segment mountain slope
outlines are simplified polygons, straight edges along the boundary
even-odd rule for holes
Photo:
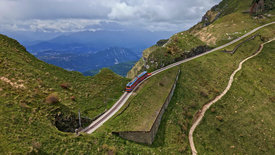
[[[274,9],[269,10],[269,9],[262,13],[257,16],[252,16],[246,12],[250,9],[252,1],[238,0],[223,0],[219,5],[215,6],[204,15],[201,22],[186,31],[180,32],[174,35],[165,42],[159,45],[155,45],[147,49],[143,52],[143,56],[129,72],[128,71],[127,77],[132,78],[140,72],[144,70],[152,71],[172,63],[192,56],[206,51],[210,49],[226,43],[242,35],[256,27],[275,20]]]
[[[114,150],[119,153],[132,154],[191,154],[189,146],[188,135],[189,129],[199,109],[205,104],[212,100],[224,90],[227,84],[229,77],[241,61],[256,52],[260,44],[274,37],[275,37],[274,29],[275,25],[265,27],[262,30],[255,32],[261,35],[245,43],[232,55],[221,50],[211,53],[180,65],[181,72],[174,95],[164,115],[154,143],[150,146],[127,141],[111,134],[114,131],[119,131],[119,129],[123,129],[128,125],[142,123],[135,119],[136,122],[126,121],[140,116],[144,120],[149,119],[148,117],[144,118],[141,114],[146,113],[151,110],[145,107],[151,107],[152,102],[147,98],[145,102],[141,97],[138,103],[135,99],[135,104],[131,103],[125,106],[118,115],[112,118],[96,131],[93,135],[99,139],[101,145],[98,145],[100,152],[106,152]],[[266,54],[258,59],[255,65],[243,64],[258,75],[257,77],[251,76],[244,78],[245,82],[239,85],[252,86],[248,88],[241,88],[239,96],[232,96],[232,103],[229,97],[226,109],[224,103],[220,103],[216,108],[210,110],[209,113],[213,113],[210,118],[204,117],[209,120],[207,126],[200,130],[200,133],[195,132],[195,136],[199,135],[194,144],[201,146],[197,149],[203,154],[205,152],[210,154],[243,153],[272,154],[275,149],[269,146],[274,145],[272,130],[265,130],[272,128],[271,122],[272,110],[267,110],[261,109],[261,100],[267,101],[265,106],[271,108],[272,91],[273,87],[272,82],[270,78],[274,76],[274,72],[270,72],[275,58],[271,48],[268,45],[265,50]],[[249,102],[245,104],[242,102],[234,102],[240,98],[245,101],[247,97],[252,102],[254,97],[258,103],[253,102],[254,108],[257,103],[258,109],[262,112],[253,114],[253,118],[241,113],[238,118],[234,117],[235,108],[243,111],[250,110]],[[158,89],[158,87],[144,85],[140,90],[142,94],[150,94],[154,98],[159,96],[158,90],[150,91],[153,89]],[[254,123],[247,124],[246,121],[251,121],[255,117],[267,122],[260,128],[256,127],[259,132],[247,131],[254,128]],[[159,77],[146,81],[155,85],[159,85],[163,77],[161,75],[167,75],[169,71],[164,71]],[[258,62],[260,63],[265,62],[259,67],[262,71],[266,70],[263,75],[256,72]],[[246,38],[224,49],[230,51],[236,46],[247,38]],[[236,121],[241,124],[234,124],[235,128],[231,129],[229,124]],[[239,132],[242,132],[242,136],[246,141],[239,140]],[[261,132],[267,135],[261,137]],[[261,95],[254,96],[254,92]],[[262,115],[269,116],[262,119]],[[236,149],[230,148],[233,144]],[[240,78],[233,80],[239,82]],[[237,88],[235,95],[239,92]],[[138,98],[141,94],[136,94]],[[221,136],[216,139],[216,135]],[[271,143],[266,146],[266,142]],[[153,110],[152,115],[156,113]],[[243,147],[235,147],[238,145]]]
[[[66,71],[39,61],[30,55],[20,46],[15,42],[3,36],[0,40],[1,44],[0,73],[12,81],[0,80],[1,93],[0,98],[1,123],[0,128],[0,152],[4,154],[15,153],[84,154],[112,154],[116,153],[123,154],[191,154],[187,137],[188,131],[197,112],[203,105],[211,100],[224,89],[230,75],[236,68],[238,63],[258,49],[258,44],[275,36],[274,24],[256,32],[262,35],[242,45],[233,55],[228,53],[217,51],[180,65],[181,73],[174,95],[164,115],[155,141],[152,146],[148,146],[124,140],[112,134],[112,124],[118,129],[120,124],[115,124],[121,117],[112,118],[101,128],[92,135],[82,134],[78,136],[58,131],[50,121],[60,111],[67,117],[70,110],[66,110],[65,106],[76,114],[80,106],[82,115],[93,117],[105,110],[117,99],[115,93],[119,96],[124,87],[122,83],[127,81],[105,69],[93,78],[89,77],[85,78],[78,73]],[[202,122],[202,127],[195,142],[201,142],[198,149],[201,153],[218,154],[232,153],[239,154],[252,153],[263,154],[272,154],[274,150],[273,130],[267,130],[273,127],[272,116],[273,118],[272,103],[273,84],[270,78],[274,77],[273,63],[275,59],[273,44],[263,51],[263,55],[245,67],[247,72],[239,76],[245,80],[237,79],[238,85],[246,87],[236,87],[236,92],[232,92],[232,95],[225,98],[226,102],[218,105],[211,112],[209,120]],[[143,55],[148,56],[148,64],[151,58],[151,54],[158,50],[160,58],[164,55],[163,60],[166,60],[165,46],[170,47],[169,57],[173,60],[178,53],[170,44],[183,48],[193,49],[192,45],[203,43],[202,47],[194,51],[200,51],[209,45],[188,32],[183,32],[183,36],[179,37],[179,42],[183,43],[182,47],[171,39],[161,48],[163,42],[159,42],[159,46],[154,46]],[[258,103],[252,117],[245,115],[234,116],[235,111],[250,112],[247,108],[255,96]],[[57,92],[61,103],[50,104],[43,101],[49,94]],[[238,4],[246,4],[246,1],[224,0],[224,2]],[[72,86],[67,91],[59,86],[66,82]],[[206,27],[208,27],[231,14],[232,11]],[[77,105],[69,98],[73,95],[77,96]],[[230,51],[242,41],[224,49]],[[259,19],[259,25],[271,19]],[[222,26],[216,29],[220,33],[225,30]],[[36,89],[44,91],[37,96]],[[136,109],[136,104],[131,104],[131,109]],[[131,111],[129,113],[125,117],[131,118]],[[156,62],[162,64],[158,59],[152,59]],[[261,116],[269,116],[264,118],[259,122]],[[141,99],[142,104],[149,103]],[[257,70],[263,74],[256,74]],[[34,77],[41,77],[41,81]],[[260,102],[265,101],[263,107]],[[23,82],[18,77],[23,77]],[[245,127],[239,132],[240,127]],[[252,122],[250,118],[256,118]],[[252,132],[253,128],[258,132]],[[25,91],[21,84],[26,87]],[[235,100],[240,102],[234,104]],[[241,23],[236,23],[236,27]],[[249,101],[244,103],[241,101]]]
[[[210,111],[205,113],[205,118],[198,127],[195,132],[195,143],[199,153],[213,154],[223,154],[227,153],[232,154],[236,153],[259,154],[275,154],[274,144],[275,146],[274,132],[273,130],[275,126],[274,120],[274,94],[275,82],[274,78],[275,72],[274,62],[275,58],[274,52],[275,48],[275,42],[273,42],[266,44],[262,52],[256,57],[250,60],[243,65],[243,70],[239,73],[237,75],[230,91],[221,100],[214,104]]]
[[[92,121],[88,118],[93,118],[103,112],[113,104],[122,93],[124,87],[128,80],[117,75],[107,69],[103,69],[100,73],[93,77],[85,77],[81,74],[77,72],[70,72],[43,62],[37,59],[26,51],[18,42],[0,34],[0,103],[0,119],[1,123],[0,128],[0,135],[1,140],[0,145],[0,152],[5,153],[25,153],[33,151],[38,151],[55,143],[54,141],[59,141],[72,138],[74,135],[61,132],[59,130],[72,132],[79,127],[76,113],[80,110],[82,117],[83,126]]]

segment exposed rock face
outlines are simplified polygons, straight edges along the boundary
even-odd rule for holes
[[[250,13],[253,14],[257,14],[271,10],[274,8],[274,0],[253,0],[252,5],[250,9]]]
[[[250,9],[250,13],[253,14],[255,14],[256,12],[256,14],[260,12],[263,12],[264,10],[264,4],[265,6],[264,0],[254,0],[254,3],[253,1],[252,5]]]
[[[168,41],[170,39],[161,39],[163,40],[159,40],[157,43],[157,46],[161,46],[165,45]]]
[[[201,22],[203,23],[203,27],[205,27],[209,25],[219,18],[221,14],[221,12],[219,12],[219,10],[217,6],[217,5],[213,7],[212,8],[212,9],[206,12],[206,14],[202,17],[202,21]]]
[[[56,126],[57,129],[64,132],[75,132],[75,128],[76,129],[80,128],[79,123],[79,119],[77,114],[67,111],[68,109],[66,110],[59,108],[58,108],[53,111],[52,110],[51,117],[51,121],[54,126]],[[81,125],[82,127],[86,126],[92,122],[93,120],[86,118],[81,117]],[[66,107],[62,107],[64,108],[66,109]]]
[[[175,62],[186,59],[187,58],[189,58],[205,52],[211,49],[209,46],[205,45],[203,46],[199,46],[195,48],[191,49],[192,50],[181,54],[181,57],[175,58]]]
[[[219,16],[222,14],[219,12],[214,12],[210,10],[208,11],[207,12],[202,18],[203,27],[205,27],[209,25],[219,18]]]
[[[58,130],[65,132],[75,132],[75,129],[78,129],[80,127],[79,124],[79,120],[77,116],[73,114],[69,115],[66,115],[62,113],[58,113],[57,115],[56,113],[55,119],[53,124],[58,128]],[[82,127],[87,125],[87,124],[91,123],[91,120],[85,118],[81,118],[81,123],[83,124]]]
[[[152,46],[152,47],[145,49],[143,52],[142,58],[137,62],[134,66],[127,74],[127,78],[134,78],[139,73],[144,70],[149,69],[146,67],[150,66],[147,64],[151,63],[146,61],[149,61],[148,58],[152,52],[156,49],[156,46]]]

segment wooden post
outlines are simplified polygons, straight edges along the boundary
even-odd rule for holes
[[[79,120],[79,128],[81,128],[81,121],[80,112],[80,108],[78,112]]]

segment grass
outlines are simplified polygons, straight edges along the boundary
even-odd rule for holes
[[[188,62],[181,65],[181,74],[173,97],[163,117],[155,142],[150,146],[135,143],[123,139],[111,134],[111,130],[104,127],[91,135],[83,134],[79,136],[69,133],[61,132],[52,124],[55,114],[62,114],[66,116],[75,115],[79,108],[84,116],[93,117],[107,109],[118,99],[128,80],[114,74],[106,69],[94,77],[84,77],[79,73],[66,71],[38,60],[33,56],[27,53],[24,48],[15,41],[0,35],[0,76],[4,76],[14,83],[23,84],[26,88],[15,88],[0,79],[0,153],[5,154],[15,153],[82,154],[104,154],[108,153],[131,154],[191,154],[187,136],[195,114],[202,106],[223,91],[230,75],[237,67],[240,61],[249,56],[258,49],[259,44],[263,42],[258,37],[242,45],[234,55],[217,51],[207,55]],[[269,103],[274,101],[274,84],[272,77],[274,77],[274,51],[274,43],[265,47],[264,52],[254,59],[244,64],[244,68],[237,76],[237,83],[233,84],[232,91],[223,99],[224,103],[216,104],[211,113],[206,113],[206,118],[195,132],[195,142],[201,152],[211,154],[223,154],[223,151],[244,154],[248,150],[252,155],[255,151],[260,154],[274,154],[274,132],[269,130],[274,128],[273,113],[273,106]],[[274,25],[258,32],[264,37],[274,37]],[[52,93],[57,95],[60,103],[49,104],[45,103],[45,98]],[[119,127],[121,122],[115,123],[116,119],[112,118],[105,125],[115,125]],[[68,83],[70,86],[68,90],[60,87],[61,83]],[[71,100],[71,96],[76,96],[76,101]],[[135,104],[130,104],[131,108],[135,110]],[[237,130],[240,124],[243,130]],[[258,69],[262,74],[256,74]],[[235,151],[230,148],[233,144]],[[222,120],[217,122],[216,117]],[[136,107],[142,107],[138,103]],[[133,114],[140,117],[137,113]],[[232,0],[229,2],[238,2]],[[128,122],[133,124],[136,122]]]
[[[176,67],[171,69],[156,76],[152,77],[145,82],[142,87],[136,90],[128,101],[122,109],[125,109],[118,113],[121,113],[115,117],[112,121],[106,123],[101,130],[115,131],[149,131],[151,128],[160,110],[171,90],[177,75],[178,68]]]
[[[215,111],[214,112],[208,111],[205,116],[205,118],[198,127],[195,132],[195,142],[198,152],[203,152],[207,154],[225,154],[223,153],[234,154],[244,152],[248,154],[275,154],[274,144],[275,145],[274,131],[275,125],[274,120],[274,94],[275,82],[274,78],[275,74],[274,62],[275,58],[274,52],[275,48],[275,44],[273,41],[272,43],[266,44],[263,51],[256,57],[250,60],[243,65],[243,69],[236,75],[235,80],[229,92],[218,102],[212,107]],[[223,119],[220,121],[215,118],[220,115]]]
[[[181,74],[172,100],[164,114],[159,130],[154,143],[150,146],[139,144],[129,141],[123,139],[111,134],[117,128],[125,128],[129,127],[128,124],[134,124],[138,122],[129,122],[117,121],[123,114],[115,118],[115,117],[106,122],[104,126],[91,135],[93,138],[98,140],[97,146],[100,151],[105,152],[115,147],[117,153],[130,154],[191,154],[187,135],[192,123],[194,116],[199,109],[203,105],[207,103],[223,91],[231,74],[237,67],[240,61],[249,56],[258,49],[259,44],[263,42],[258,37],[246,43],[241,46],[234,55],[232,55],[218,51],[196,59],[181,65]],[[273,25],[260,32],[264,37],[267,33],[271,37],[270,32],[274,31]],[[132,116],[128,113],[127,117],[124,117],[125,120],[131,120],[130,117],[142,117],[142,109],[140,109],[141,116],[137,116],[133,112]],[[138,113],[140,105],[132,104],[131,103],[132,109],[137,108]],[[265,141],[258,141],[259,144],[265,144]],[[224,142],[221,139],[215,144]],[[219,109],[212,109],[212,111],[216,111]],[[238,42],[233,45],[236,45],[240,42]],[[104,150],[106,147],[110,148]]]
[[[193,48],[200,46],[207,45],[210,47],[214,48],[229,42],[245,34],[255,28],[275,20],[275,9],[268,11],[270,12],[264,13],[264,18],[256,18],[248,13],[242,13],[245,11],[249,10],[252,1],[244,0],[224,0],[218,5],[218,9],[221,13],[220,17],[208,26],[202,27],[203,23],[201,22],[186,31],[180,32],[172,36],[165,47],[161,47],[155,48],[151,50],[150,55],[145,57],[146,61],[145,62],[141,59],[128,73],[128,77],[132,77],[136,75],[144,69],[143,65],[148,65],[148,70],[153,71],[162,67],[168,65],[184,58],[184,55]],[[271,14],[273,16],[268,17],[267,14]],[[151,48],[156,46],[154,44]]]
[[[157,47],[149,56],[147,60],[149,63],[150,68],[147,70],[152,71],[153,71],[167,65],[172,63],[175,62],[175,59],[181,57],[182,54],[187,53],[193,48],[201,45],[205,45],[203,42],[196,37],[186,32],[182,32],[182,33],[175,34],[175,35],[171,37],[169,42],[167,43],[165,47]]]
[[[34,89],[24,90],[22,95],[22,90],[13,89],[1,81],[0,86],[2,89],[0,97],[0,118],[1,124],[0,129],[1,133],[0,152],[5,153],[26,153],[28,152],[70,154],[101,154],[110,152],[114,152],[126,154],[190,154],[189,143],[188,144],[187,134],[191,125],[193,117],[198,109],[217,95],[224,89],[228,81],[229,76],[236,68],[239,62],[253,53],[261,42],[258,37],[246,43],[237,50],[236,54],[232,55],[218,51],[196,59],[181,65],[181,74],[172,100],[164,114],[156,139],[152,146],[148,146],[128,141],[111,134],[111,130],[105,129],[99,130],[92,135],[82,134],[77,137],[75,135],[58,131],[52,124],[50,119],[51,111],[58,109],[67,109],[58,104],[51,106],[43,104],[44,96],[38,98],[31,96],[29,98],[25,91],[31,94]],[[75,87],[74,83],[68,80],[60,80],[60,82],[51,82],[55,89],[58,90],[58,94],[62,104],[65,100],[62,96],[62,91],[68,91],[58,87],[62,83],[70,83],[71,89]],[[274,31],[274,27],[269,27],[260,32],[271,36],[270,32]],[[30,103],[20,102],[21,98],[35,101]],[[10,63],[3,63],[8,59],[12,59],[12,56],[8,57],[5,56],[5,60],[1,60],[1,65]],[[115,119],[111,119],[105,125],[115,124]],[[69,73],[78,75],[78,73],[64,71],[68,79]],[[34,70],[34,72],[24,72],[24,74],[33,74],[40,71]],[[262,144],[266,144],[259,137],[257,143]],[[107,76],[98,74],[97,78],[99,79]],[[18,73],[14,71],[9,73],[14,74]],[[90,76],[87,81],[92,81]],[[27,88],[32,88],[28,83]],[[58,72],[53,75],[58,76]],[[269,83],[264,78],[263,81]],[[25,77],[24,81],[29,80]],[[218,141],[220,144],[224,141]],[[265,92],[262,88],[260,91]],[[4,65],[4,68],[9,68]],[[134,104],[129,105],[134,107]]]
[[[24,48],[13,40],[1,35],[1,50],[0,54],[1,58],[1,76],[9,79],[15,82],[21,81],[28,89],[19,90],[13,89],[13,90],[22,96],[18,96],[22,102],[30,102],[35,100],[42,103],[44,98],[51,93],[57,92],[61,100],[62,104],[68,107],[75,112],[80,108],[83,114],[89,117],[93,117],[104,111],[105,109],[110,107],[121,94],[128,80],[117,75],[107,69],[104,69],[98,74],[93,77],[85,77],[77,72],[70,72],[38,60],[33,56],[26,52]],[[60,86],[64,83],[70,84],[70,89],[65,89]],[[76,96],[76,102],[70,101],[72,96]],[[12,100],[14,96],[12,94],[10,99]],[[103,99],[104,103],[101,103]],[[4,45],[8,44],[8,46]],[[9,86],[3,85],[7,87]]]
[[[43,62],[37,59],[26,51],[18,42],[3,35],[0,35],[0,99],[0,119],[1,123],[0,128],[0,152],[5,153],[26,153],[34,150],[38,151],[42,149],[47,152],[45,148],[50,147],[55,145],[57,141],[61,142],[68,137],[70,138],[73,134],[59,132],[54,125],[57,115],[68,120],[75,121],[76,116],[76,112],[80,109],[82,116],[88,117],[92,118],[111,106],[123,92],[125,85],[129,80],[121,77],[106,69],[102,70],[100,73],[93,77],[85,77],[81,74],[77,72],[70,72]],[[58,101],[50,102],[47,98],[50,94],[54,94]],[[67,88],[61,87],[64,83],[68,84]],[[25,87],[15,87],[22,84]],[[75,95],[75,101],[70,98]]]

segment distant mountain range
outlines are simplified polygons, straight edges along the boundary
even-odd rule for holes
[[[111,70],[117,74],[118,74],[124,77],[127,75],[128,71],[130,71],[133,66],[134,66],[137,61],[131,61],[127,62],[124,62],[117,64],[114,65],[109,67],[105,67]],[[91,70],[84,72],[83,71],[83,75],[88,76],[93,76],[99,73],[101,69],[96,69],[98,70]]]
[[[55,38],[45,41],[38,42],[31,44],[25,45],[28,50],[32,53],[47,51],[52,51],[75,52],[79,52],[81,53],[92,52],[94,53],[105,49],[109,47],[119,47],[131,49],[134,52],[141,53],[143,49],[147,48],[153,44],[154,44],[160,39],[165,38],[169,38],[172,32],[161,32],[139,31],[97,31],[93,32],[89,31],[84,31],[82,32],[76,32],[74,33],[61,35]]]
[[[68,70],[72,70],[76,71],[83,72],[90,70],[98,70],[104,67],[109,67],[118,64],[126,62],[132,61],[136,62],[139,58],[138,55],[133,52],[129,49],[123,48],[112,47],[95,53],[75,53],[77,52],[66,53],[58,51],[46,51],[37,53],[36,57],[43,61],[63,68]],[[123,74],[128,73],[126,72],[130,70],[130,67],[129,70],[125,70]]]
[[[52,39],[41,41],[25,42],[26,48],[39,59],[51,64],[61,67],[68,70],[72,70],[82,72],[90,71],[94,71],[98,72],[103,67],[115,68],[113,71],[120,75],[124,75],[132,68],[129,68],[129,62],[136,62],[141,56],[143,50],[150,46],[154,44],[160,39],[165,38],[169,38],[172,32],[161,32],[139,31],[94,31],[96,32],[88,31],[84,31],[82,32],[77,32],[73,33],[60,35]],[[118,69],[119,65],[122,69]],[[116,68],[111,66],[116,65]]]

